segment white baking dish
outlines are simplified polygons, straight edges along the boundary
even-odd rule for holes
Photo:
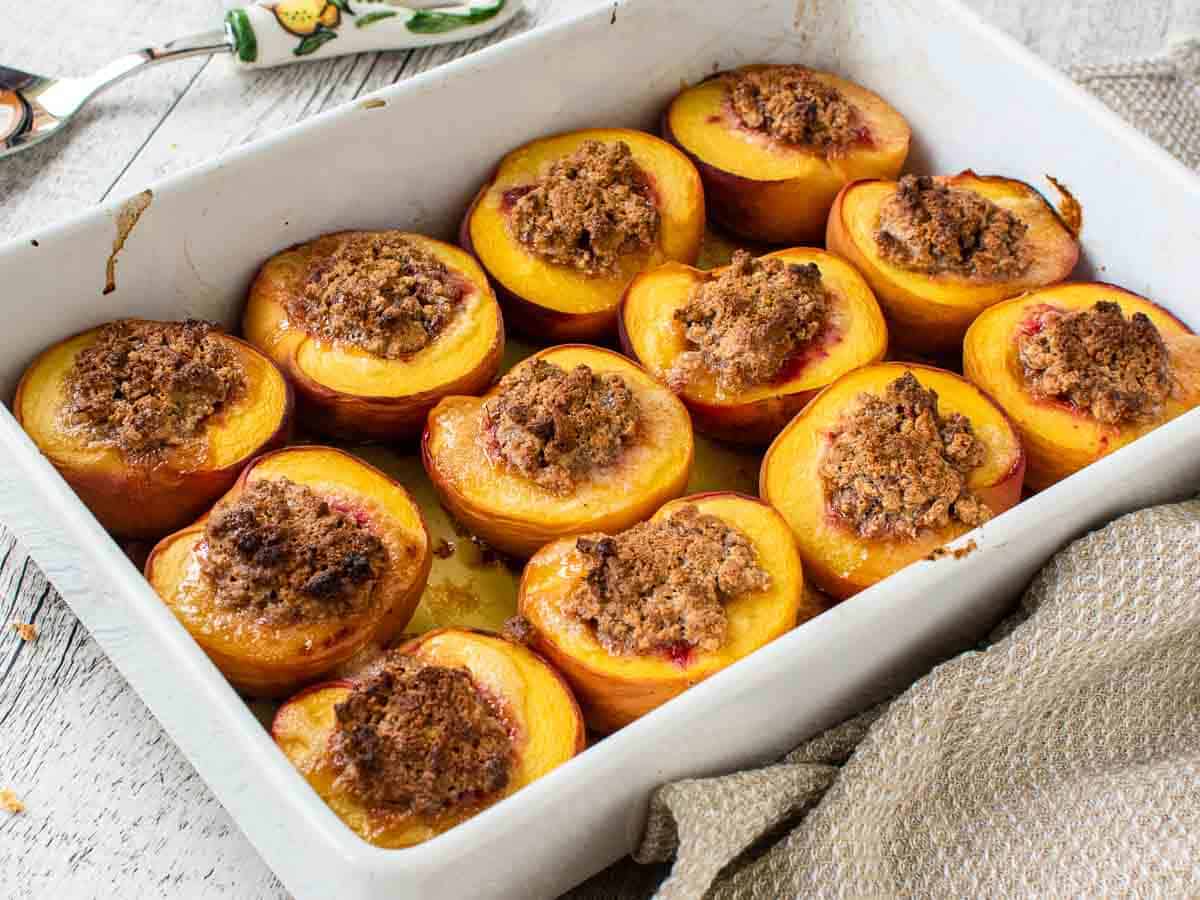
[[[37,352],[56,339],[122,314],[169,318],[193,315],[235,323],[245,288],[260,260],[287,244],[338,228],[395,226],[449,236],[473,191],[504,151],[540,134],[591,125],[652,126],[678,85],[724,67],[760,60],[800,61],[839,72],[879,91],[909,118],[916,136],[911,169],[945,172],[971,167],[1040,183],[1046,171],[1061,177],[1083,201],[1086,224],[1081,277],[1103,277],[1158,300],[1195,327],[1200,324],[1195,261],[1200,243],[1200,184],[1191,173],[1023,50],[951,0],[724,0],[632,0],[521,38],[374,95],[387,104],[356,102],[153,186],[154,198],[118,259],[116,292],[101,295],[119,204],[0,248],[0,299],[3,315],[0,391],[10,399],[20,372]],[[297,897],[541,897],[554,895],[620,856],[637,841],[650,788],[675,777],[719,772],[764,760],[885,692],[934,658],[981,636],[1036,568],[1066,540],[1122,511],[1194,491],[1200,481],[1200,414],[1192,413],[989,523],[973,535],[979,549],[962,559],[918,564],[800,628],[612,737],[534,785],[430,843],[400,852],[370,848],[342,825],[284,760],[262,727],[4,409],[0,414],[0,440],[46,520],[13,525],[61,530],[53,558],[38,558],[52,579],[68,565],[86,572],[91,586],[73,578],[62,584],[68,601],[286,885]]]

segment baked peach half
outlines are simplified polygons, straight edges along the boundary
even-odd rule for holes
[[[820,393],[778,436],[765,455],[760,476],[760,495],[784,517],[796,538],[807,576],[823,591],[844,600],[930,553],[1019,502],[1026,460],[1019,434],[1003,410],[976,386],[951,372],[913,364],[879,363],[846,374]]]
[[[20,379],[12,406],[15,418],[105,528],[122,538],[133,540],[155,539],[194,520],[234,483],[243,467],[255,455],[285,443],[290,434],[293,404],[291,388],[278,368],[254,347],[203,322],[162,322],[125,318],[94,328],[51,346],[36,358]]]
[[[161,540],[146,561],[145,576],[156,592],[232,684],[244,694],[261,697],[286,696],[344,662],[370,642],[385,643],[401,633],[413,615],[429,574],[432,553],[422,514],[405,489],[378,470],[340,450],[316,446],[295,446],[263,455],[248,465],[232,489],[201,520]]]
[[[695,451],[691,423],[681,402],[635,363],[612,351],[585,345],[562,345],[541,351],[521,362],[483,397],[448,397],[430,413],[422,444],[423,463],[442,503],[468,530],[504,553],[525,559],[551,540],[592,531],[618,531],[646,518],[663,503],[684,493]]]
[[[674,147],[649,133],[624,129],[592,129],[539,139],[508,153],[478,194],[461,225],[460,243],[474,253],[497,285],[508,323],[532,337],[551,342],[591,340],[614,334],[616,309],[625,288],[636,273],[668,261],[696,262],[705,229],[704,191],[694,165]]]
[[[843,256],[861,272],[871,286],[891,326],[891,342],[910,350],[936,354],[958,351],[968,326],[985,308],[1007,298],[1064,280],[1075,267],[1080,250],[1076,233],[1035,188],[1023,182],[996,176],[980,176],[969,170],[953,176],[906,176],[899,181],[863,180],[848,184],[840,191],[828,217],[826,247]],[[1074,203],[1064,192],[1064,203]]]
[[[323,800],[352,831],[371,844],[389,849],[417,845],[459,824],[560,766],[584,749],[586,733],[578,705],[560,676],[530,649],[484,632],[448,629],[428,633],[392,651],[354,680],[333,681],[312,687],[284,703],[270,729],[278,746]]]
[[[888,331],[881,311],[866,281],[838,255],[816,249],[794,248],[767,254],[754,261],[738,255],[732,267],[706,272],[673,262],[637,276],[625,294],[619,320],[622,347],[654,376],[674,388],[690,412],[696,431],[732,443],[766,445],[818,391],[847,371],[881,360],[887,349]],[[758,374],[768,376],[763,380],[739,378],[729,387],[722,365],[749,366],[754,354],[768,354],[772,341],[793,339]],[[811,325],[800,335],[789,333],[804,314],[811,314]],[[793,267],[815,267],[816,279],[789,276],[797,271]],[[764,261],[783,263],[778,273],[760,272]],[[702,290],[727,293],[710,299],[701,295]]]
[[[714,75],[676,95],[664,116],[664,135],[688,154],[701,172],[710,217],[729,230],[748,239],[779,244],[815,244],[821,241],[830,207],[842,185],[862,178],[896,178],[907,157],[911,134],[906,120],[877,94],[835,75],[793,65],[752,65]]]
[[[316,432],[347,440],[403,441],[420,435],[428,411],[444,395],[481,393],[495,378],[504,349],[504,328],[499,306],[485,273],[468,253],[448,244],[414,233],[349,231],[330,234],[285,250],[264,263],[251,287],[242,321],[245,337],[278,363],[295,385],[301,423]]]
[[[556,541],[543,547],[528,563],[521,582],[518,608],[531,627],[531,643],[567,678],[581,704],[590,728],[605,733],[626,725],[821,611],[805,592],[802,564],[786,521],[765,503],[739,494],[722,492],[690,496],[664,505],[648,522],[616,535],[598,533]]]
[[[1189,328],[1162,307],[1129,291],[1103,283],[1070,283],[1027,294],[990,307],[969,327],[964,344],[965,375],[995,398],[1017,425],[1028,453],[1027,485],[1042,490],[1200,404],[1200,341]]]

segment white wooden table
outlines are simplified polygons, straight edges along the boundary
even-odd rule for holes
[[[27,645],[5,626],[0,636],[0,788],[11,787],[28,807],[21,815],[0,814],[0,897],[283,897],[285,891],[26,553],[25,547],[54,536],[22,532],[22,544],[0,524],[0,622],[35,622],[42,635]],[[190,60],[163,67],[115,89],[83,113],[68,134],[0,164],[0,240],[43,226],[108,197],[130,195],[156,179],[474,49],[483,41],[460,47],[344,58],[248,75],[234,73],[225,59]],[[35,3],[7,3],[0,62],[48,74],[90,71],[124,50],[211,28],[221,18],[218,0],[167,4],[149,0],[108,0],[87,4],[63,0],[41,0]],[[1171,0],[967,0],[981,13],[1057,65],[1153,53],[1164,44],[1173,17]],[[528,11],[498,36],[504,36],[610,0],[527,0]],[[0,522],[23,523],[22,511],[35,502],[0,466]]]

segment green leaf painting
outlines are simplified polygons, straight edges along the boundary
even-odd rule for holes
[[[395,17],[399,14],[394,11],[377,11],[363,14],[357,18],[355,23],[357,28],[365,28],[379,21]]]
[[[327,42],[336,38],[337,32],[323,27],[312,34],[304,37],[293,51],[294,55],[301,56],[312,54]]]
[[[297,56],[307,56],[316,52],[326,43],[336,38],[344,15],[354,17],[355,27],[361,29],[398,16],[405,16],[405,26],[410,33],[436,35],[490,20],[505,8],[507,0],[500,0],[479,6],[454,6],[431,10],[412,10],[399,5],[394,9],[378,9],[381,4],[367,3],[366,7],[354,0],[332,0],[282,0],[269,6],[281,27],[300,38],[292,53]],[[238,31],[249,30],[248,22],[237,19],[237,12],[245,19],[245,11],[230,12],[228,20],[234,33],[239,55],[246,61],[252,61],[257,51],[253,32],[244,40]]]
[[[417,11],[407,23],[407,28],[414,33],[425,34],[434,34],[443,33],[491,19],[505,7],[505,0],[500,1],[488,6],[470,7],[466,12],[456,13],[440,11]]]

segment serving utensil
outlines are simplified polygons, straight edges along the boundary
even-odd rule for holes
[[[92,75],[72,78],[53,78],[0,66],[0,158],[28,148],[61,131],[74,115],[99,92],[151,66],[190,57],[230,53],[240,68],[261,68],[355,53],[417,48],[472,39],[502,27],[520,10],[522,0],[490,0],[473,6],[436,0],[282,0],[267,4],[253,4],[228,10],[222,27],[121,56]]]

